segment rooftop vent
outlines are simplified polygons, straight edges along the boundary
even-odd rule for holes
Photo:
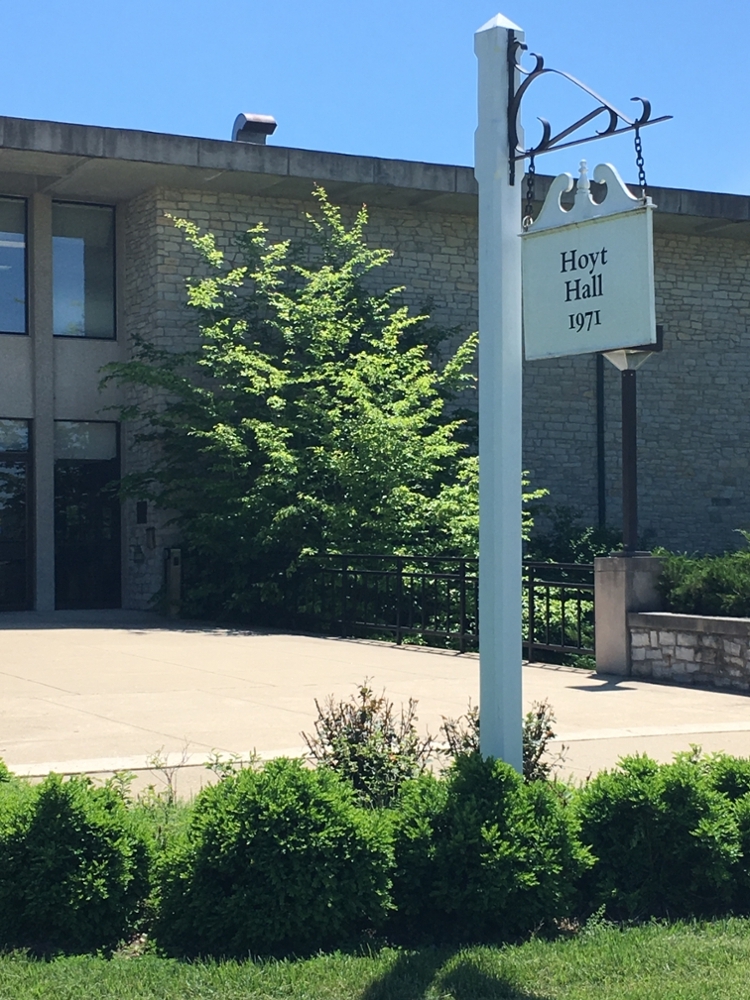
[[[257,144],[266,144],[267,136],[273,134],[277,127],[277,123],[274,117],[265,115],[240,113],[235,120],[232,131],[232,140]]]

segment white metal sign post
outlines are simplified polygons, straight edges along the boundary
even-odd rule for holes
[[[479,120],[475,143],[475,170],[479,192],[479,391],[480,517],[479,588],[481,754],[500,758],[522,771],[521,473],[522,304],[521,299],[521,184],[510,185],[509,172],[508,73],[509,35],[523,40],[521,29],[499,14],[475,33],[475,49],[479,66]]]
[[[521,504],[522,272],[521,225],[522,171],[516,165],[528,157],[532,176],[535,155],[633,130],[644,185],[639,128],[667,119],[651,119],[650,103],[638,97],[643,109],[639,119],[630,118],[567,73],[547,68],[539,55],[533,70],[524,70],[519,62],[525,36],[519,27],[499,13],[475,34],[475,50],[478,60],[478,125],[475,141],[475,171],[479,192],[479,408],[480,498],[479,590],[481,754],[501,758],[522,771],[522,623]],[[580,241],[553,250],[564,255],[571,270],[570,297],[580,296],[563,316],[563,326],[573,314],[571,333],[578,335],[577,347],[585,351],[605,349],[582,337],[590,333],[587,313],[592,312],[591,327],[607,326],[601,307],[597,321],[593,302],[604,297],[604,267],[614,270],[615,255],[609,249],[609,235],[595,235],[592,227]],[[522,97],[536,78],[554,72],[592,96],[598,107],[555,136],[548,122],[542,120],[543,136],[538,146],[525,150],[519,120]],[[602,115],[608,116],[608,125],[583,138],[570,138],[576,131]],[[553,356],[548,345],[540,347],[538,357]],[[543,330],[549,321],[543,317],[535,326]],[[540,263],[545,273],[552,265]]]

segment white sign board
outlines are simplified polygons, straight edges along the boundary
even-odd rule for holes
[[[621,349],[656,343],[653,258],[652,204],[632,197],[609,165],[598,166],[595,175],[607,174],[608,196],[600,206],[591,200],[584,164],[574,207],[566,213],[558,203],[562,190],[572,188],[570,174],[556,179],[538,219],[523,236],[523,317],[525,358],[531,360]],[[622,190],[616,190],[617,180]]]

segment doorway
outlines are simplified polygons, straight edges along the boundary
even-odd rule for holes
[[[55,433],[55,567],[56,609],[94,609],[121,607],[121,554],[120,503],[117,493],[120,471],[117,425],[113,423],[56,421]]]

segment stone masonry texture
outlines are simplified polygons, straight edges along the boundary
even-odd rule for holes
[[[633,676],[665,681],[681,684],[726,688],[744,691],[750,690],[750,620],[664,614],[641,614],[630,615],[631,657]]]
[[[750,246],[738,240],[655,233],[657,320],[665,329],[664,352],[651,358],[638,373],[638,420],[640,525],[644,547],[663,545],[674,550],[719,551],[743,544],[735,529],[749,527],[750,473],[747,444],[750,439],[750,412],[747,401],[750,366],[750,292]],[[222,249],[232,250],[236,236],[261,221],[273,240],[303,238],[308,230],[305,212],[316,213],[316,203],[256,195],[154,190],[124,205],[125,243],[124,317],[127,337],[142,336],[169,350],[181,350],[196,342],[195,322],[185,305],[185,280],[198,272],[199,260],[168,216],[184,217],[215,233]],[[592,355],[526,363],[524,371],[524,463],[534,487],[547,487],[550,504],[576,507],[587,525],[597,523],[596,371]],[[456,342],[477,328],[477,216],[415,208],[372,208],[366,237],[372,244],[393,250],[392,260],[374,278],[379,290],[403,285],[402,299],[414,310],[429,309],[434,323],[454,329]],[[155,547],[147,548],[146,526],[135,524],[135,501],[126,510],[127,557],[129,561],[127,607],[144,607],[163,580],[163,548],[179,541],[166,516],[149,509],[149,527],[155,527]],[[605,451],[607,523],[620,525],[620,374],[605,364]],[[134,443],[141,426],[127,426],[124,453],[128,472],[146,468],[152,456],[148,445]],[[468,393],[461,404],[476,408],[476,393]],[[344,207],[344,220],[353,221],[355,208]]]

